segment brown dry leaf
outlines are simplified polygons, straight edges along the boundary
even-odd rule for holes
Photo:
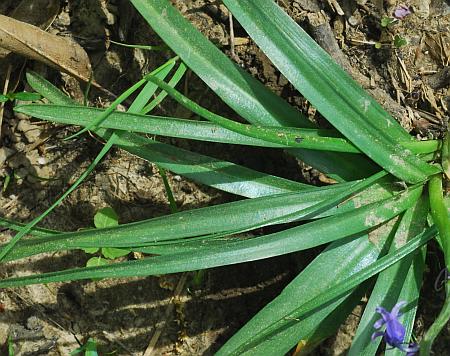
[[[75,43],[69,40],[46,32],[34,26],[11,18],[6,16],[0,15],[0,47],[19,54],[27,58],[39,61],[72,75],[75,77],[84,81],[89,81],[91,74],[91,67],[88,56],[82,47]]]

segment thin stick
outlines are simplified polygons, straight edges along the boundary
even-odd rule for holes
[[[229,12],[229,18],[230,36],[230,48],[231,58],[235,59],[236,56],[235,51],[234,33],[233,16],[231,12]]]
[[[143,355],[144,356],[149,356],[153,355],[155,351],[155,347],[163,330],[168,323],[168,320],[173,311],[174,307],[174,301],[181,293],[183,289],[186,282],[188,273],[184,272],[181,277],[176,287],[174,294],[171,299],[165,311],[164,318],[164,322],[159,325],[156,329]]]

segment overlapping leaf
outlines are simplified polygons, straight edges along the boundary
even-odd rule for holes
[[[391,117],[338,66],[323,49],[321,49],[273,0],[261,0],[256,2],[248,0],[224,0],[224,2],[259,46],[285,76],[338,130],[370,158],[394,175],[410,183],[417,183],[423,181],[429,176],[439,171],[403,148],[398,142],[411,139],[401,126]]]
[[[236,65],[210,42],[172,7],[168,0],[130,0],[135,7],[169,47],[173,49],[192,70],[226,103],[250,123],[257,125],[276,126],[313,127],[311,123],[297,111],[251,76]],[[352,180],[365,177],[379,170],[368,160],[364,157],[353,157],[349,159],[332,153],[316,152],[303,149],[298,149],[290,151],[311,166],[319,168],[338,181]]]

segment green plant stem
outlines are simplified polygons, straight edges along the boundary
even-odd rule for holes
[[[441,142],[438,140],[428,140],[424,141],[409,141],[401,142],[401,145],[407,149],[411,150],[413,153],[418,154],[432,153],[440,149]]]
[[[443,171],[448,181],[449,179],[450,181],[450,125],[449,127],[445,138],[443,141],[441,153]]]
[[[321,143],[321,146],[327,145],[326,150],[341,152],[345,152],[360,153],[359,149],[345,138],[336,137],[320,136],[307,129],[300,129],[292,127],[287,128],[285,127],[260,126],[244,124],[225,118],[210,111],[202,107],[182,94],[162,80],[149,74],[146,79],[154,83],[180,104],[200,116],[224,128],[238,133],[247,136],[273,143],[284,145],[288,147],[305,148],[317,149],[317,147],[310,147],[305,145],[310,141],[317,143]]]
[[[157,166],[165,188],[168,199],[171,212],[173,214],[178,212],[178,210],[173,194],[172,190],[168,181],[165,169],[163,167]]]
[[[429,183],[429,197],[430,201],[431,213],[434,223],[438,229],[439,235],[439,239],[441,246],[443,250],[445,263],[447,269],[450,269],[450,224],[447,209],[444,201],[443,194],[442,175],[438,174],[431,177]]]
[[[446,283],[446,298],[442,309],[440,313],[434,322],[431,326],[427,331],[420,345],[420,356],[426,356],[430,355],[432,345],[435,339],[440,332],[446,325],[450,318],[450,281]]]
[[[157,73],[154,71],[145,76],[139,81],[133,85],[119,96],[103,113],[90,124],[84,128],[73,135],[69,136],[65,140],[73,139],[74,138],[89,130],[93,130],[97,128],[99,124],[105,120],[112,112],[116,110],[117,106],[125,100],[132,94],[148,81],[148,78]],[[158,71],[176,61],[180,58],[177,56],[169,60],[162,66],[157,69]]]

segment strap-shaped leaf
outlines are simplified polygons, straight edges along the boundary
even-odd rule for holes
[[[375,311],[376,307],[381,306],[389,310],[397,303],[406,278],[408,274],[415,256],[410,256],[380,273],[365,309],[348,354],[349,356],[370,355],[375,355],[381,340],[380,338],[372,341],[371,337],[374,331],[374,323],[379,319],[379,315]],[[422,197],[415,205],[404,213],[394,237],[391,247],[390,252],[393,252],[405,243],[411,238],[417,235],[423,231],[426,223],[426,218],[429,207],[426,197]]]
[[[425,245],[420,250],[415,257],[413,263],[408,272],[398,299],[400,301],[406,301],[410,302],[405,306],[404,313],[399,318],[400,323],[405,326],[405,335],[404,340],[405,344],[410,341],[412,336],[416,313],[417,312],[421,288],[423,283],[423,274],[425,266],[425,262],[427,246]],[[404,352],[397,348],[386,348],[385,352],[385,356],[405,356]]]
[[[345,139],[330,136],[337,134],[333,131],[329,130],[301,129],[293,128],[289,130],[270,127],[266,128],[279,143],[263,140],[226,129],[221,126],[209,122],[189,120],[176,118],[144,115],[120,112],[114,112],[99,125],[99,127],[182,138],[206,141],[267,147],[291,147],[295,145],[299,147],[322,150],[357,153],[361,152]],[[103,110],[99,109],[78,106],[74,107],[32,104],[15,107],[15,111],[27,114],[44,120],[75,125],[86,126],[95,118],[102,114]],[[293,139],[289,144],[287,135],[291,135]],[[241,125],[245,129],[253,127],[249,125]],[[263,126],[254,129],[264,130]],[[286,134],[286,140],[282,136]]]
[[[220,98],[244,118],[252,117],[257,123],[265,125],[277,125],[312,127],[312,123],[308,120],[304,116],[273,93],[265,89],[263,85],[233,63],[215,46],[210,42],[174,9],[168,1],[158,0],[147,1],[143,0],[130,0],[133,4],[158,34],[202,80],[209,85]]]
[[[236,164],[185,150],[131,133],[122,133],[116,142],[119,147],[175,173],[185,176],[193,180],[218,189],[250,198],[299,190],[311,187],[310,185],[300,183],[255,171]],[[30,85],[39,93],[55,104],[74,106],[75,102],[46,80],[35,73],[29,72],[26,77]],[[107,130],[99,129],[95,132],[106,140],[109,136]]]
[[[416,251],[422,246],[432,239],[436,232],[435,228],[429,228],[423,233],[415,237],[396,251],[381,258],[371,265],[362,269],[359,273],[332,286],[322,294],[303,303],[297,308],[279,319],[268,324],[261,332],[255,334],[252,340],[247,341],[236,347],[233,351],[227,354],[237,356],[251,349],[267,338],[273,333],[287,328],[297,323],[299,319],[310,313],[315,312],[324,305],[341,296],[353,288],[399,261],[403,258]]]
[[[233,352],[235,348],[249,340],[260,330],[264,329],[271,321],[282,317],[300,305],[303,301],[311,299],[327,290],[332,285],[355,274],[362,269],[376,261],[380,252],[369,240],[367,235],[361,235],[348,241],[342,240],[332,243],[317,257],[283,290],[281,294],[266,306],[243,327],[227,341],[223,347],[219,350],[218,355],[227,355]],[[337,299],[326,305],[320,310],[303,318],[289,328],[283,330],[264,340],[245,354],[264,355],[282,355],[288,352],[297,342],[301,341],[307,349],[316,344],[318,335],[313,337],[317,328],[336,308],[340,308],[348,295]]]
[[[314,126],[287,103],[281,99],[251,76],[236,65],[210,42],[175,9],[168,0],[130,0],[136,8],[155,31],[182,59],[185,64],[191,69],[227,104],[249,122],[256,125],[277,126],[312,127]],[[318,168],[338,181],[347,181],[366,177],[378,171],[380,167],[374,167],[372,163],[364,157],[347,157],[330,153],[296,149],[292,153],[310,165]]]
[[[321,48],[272,0],[260,0],[256,2],[248,0],[224,0],[224,2],[258,45],[286,77],[338,130],[370,158],[392,174],[408,182],[417,183],[440,171],[407,151],[397,142],[410,139],[401,126],[397,123],[333,61],[325,51]]]
[[[276,256],[314,247],[346,237],[352,236],[367,230],[393,218],[412,206],[421,195],[422,187],[416,187],[409,190],[392,198],[357,209],[353,212],[340,214],[286,230],[280,232],[244,240],[228,240],[218,245],[199,244],[197,250],[169,255],[160,256],[134,261],[123,262],[105,266],[74,269],[37,275],[7,279],[0,281],[0,287],[10,287],[31,284],[94,278],[114,278],[171,273],[196,270],[257,260]],[[417,239],[405,249],[396,250],[397,257],[403,254],[406,249],[410,253],[411,245],[417,248],[430,239],[427,234],[426,238]],[[347,291],[361,283],[367,277],[345,290]],[[333,294],[330,300],[338,295]]]
[[[87,230],[71,233],[52,235],[47,238],[32,238],[24,241],[9,255],[9,259],[16,259],[39,253],[78,248],[103,247],[129,247],[163,243],[172,240],[179,240],[197,236],[205,236],[202,242],[208,242],[211,236],[235,234],[274,224],[286,223],[314,216],[324,210],[328,210],[356,192],[362,190],[387,173],[383,171],[364,181],[312,190],[303,194],[273,196],[250,200],[230,203],[207,208],[199,209],[134,223],[100,229]],[[188,241],[188,246],[181,245],[182,250],[192,250],[192,241]],[[179,252],[179,242],[175,241],[178,249],[174,249],[173,253]],[[193,239],[196,248],[198,239]]]

